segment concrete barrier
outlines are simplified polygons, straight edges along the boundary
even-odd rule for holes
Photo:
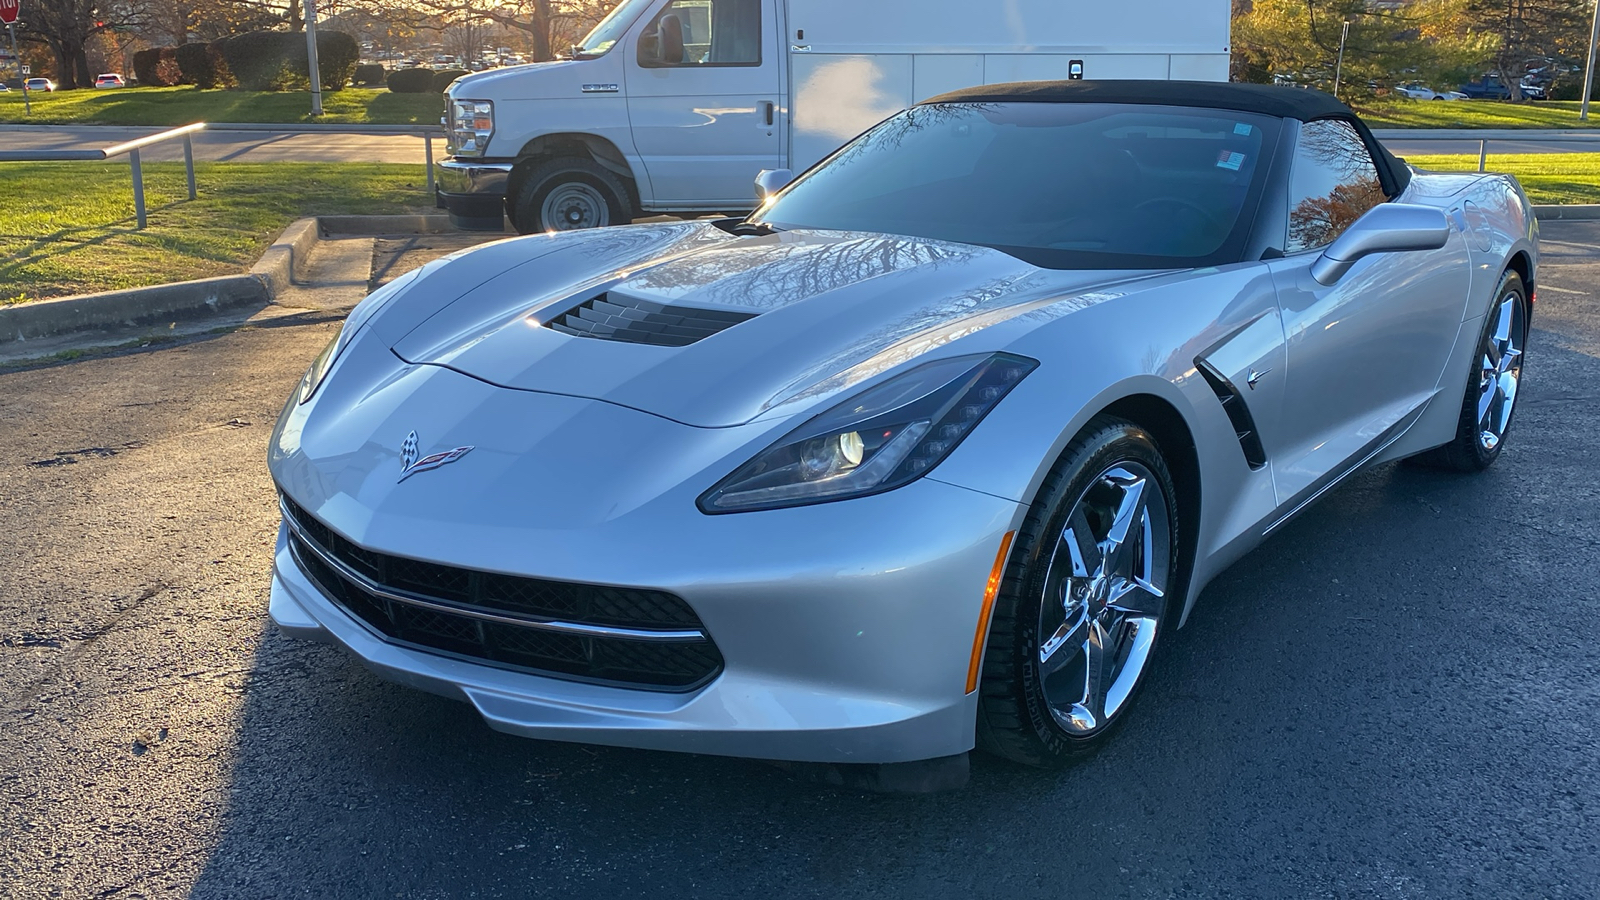
[[[1576,204],[1572,205],[1534,205],[1534,213],[1539,220],[1589,220],[1600,219],[1600,204]]]
[[[0,347],[81,332],[87,333],[126,327],[135,327],[201,316],[254,304],[265,307],[271,300],[271,288],[266,280],[255,275],[235,275],[141,288],[38,301],[0,308]]]
[[[251,275],[259,277],[266,281],[275,295],[283,291],[303,274],[311,253],[320,236],[316,218],[303,218],[291,223],[267,249],[250,271]]]

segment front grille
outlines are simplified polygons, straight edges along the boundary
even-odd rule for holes
[[[731,310],[714,310],[668,304],[610,294],[602,294],[549,321],[548,327],[569,335],[617,341],[676,347],[688,345],[754,317],[754,313]]]
[[[722,669],[723,660],[695,613],[680,597],[662,591],[551,581],[453,567],[369,551],[346,540],[284,495],[283,508],[291,521],[290,542],[298,562],[329,598],[390,641],[544,675],[654,689],[689,690],[706,683]],[[551,621],[565,625],[644,631],[640,637],[601,635],[552,630]],[[649,632],[700,632],[694,639],[651,640]],[[324,555],[367,580],[371,586],[326,562]]]

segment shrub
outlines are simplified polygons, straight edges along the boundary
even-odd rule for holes
[[[141,84],[149,86],[168,86],[180,83],[181,76],[173,48],[152,48],[135,52],[133,62],[135,79]]]
[[[223,42],[222,53],[227,67],[241,88],[257,91],[280,90],[293,80],[291,59],[298,45],[301,59],[305,56],[303,35],[284,32],[256,31],[235,36]],[[300,69],[305,71],[305,63],[301,62]]]
[[[337,31],[319,31],[317,36],[318,66],[321,86],[324,91],[335,92],[343,89],[350,81],[360,57],[359,45],[354,37],[346,33]],[[308,72],[308,68],[303,61],[299,66],[299,71]]]
[[[435,93],[444,93],[452,82],[458,78],[468,74],[467,70],[453,69],[447,69],[434,72],[431,85],[431,91]]]
[[[209,45],[204,43],[186,43],[175,48],[174,55],[181,74],[182,82],[204,88],[213,88],[217,86],[218,79],[211,55]]]
[[[387,74],[383,66],[379,64],[356,65],[352,78],[355,84],[363,86],[371,86],[385,83]]]
[[[214,77],[214,87],[225,88],[232,88],[237,86],[237,81],[230,70],[224,54],[224,46],[227,39],[223,38],[213,41],[206,45],[208,56]]]
[[[432,70],[424,68],[413,68],[394,71],[387,76],[387,86],[390,91],[396,93],[428,93],[432,91],[432,85],[434,74]]]

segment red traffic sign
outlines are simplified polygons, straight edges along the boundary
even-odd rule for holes
[[[0,23],[9,25],[15,23],[18,17],[20,6],[20,0],[0,0]]]

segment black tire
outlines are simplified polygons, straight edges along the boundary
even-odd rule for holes
[[[1525,349],[1529,322],[1529,306],[1526,290],[1520,275],[1513,271],[1506,271],[1501,277],[1477,344],[1471,357],[1466,375],[1456,434],[1449,443],[1417,455],[1408,460],[1420,466],[1464,473],[1481,472],[1494,463],[1503,450],[1513,422],[1515,407],[1513,403],[1498,441],[1493,447],[1485,447],[1480,438],[1478,407],[1483,376],[1481,361],[1497,327],[1496,312],[1510,294],[1514,296],[1522,311],[1521,326],[1517,346]]]
[[[977,744],[984,751],[1019,763],[1046,768],[1059,767],[1096,751],[1119,726],[1154,664],[1147,661],[1127,699],[1102,727],[1089,736],[1077,736],[1064,729],[1048,706],[1040,675],[1041,611],[1045,602],[1046,578],[1054,549],[1076,504],[1108,469],[1133,462],[1150,471],[1163,497],[1169,538],[1165,595],[1154,632],[1157,643],[1172,622],[1182,594],[1177,498],[1170,472],[1153,438],[1140,426],[1111,416],[1097,416],[1072,440],[1046,478],[1016,538],[993,611],[982,671],[977,724]],[[1152,647],[1147,659],[1154,661],[1158,647]]]
[[[521,179],[511,206],[511,221],[519,233],[525,234],[609,225],[628,224],[632,217],[629,191],[618,176],[591,160],[578,158],[551,160],[533,168]],[[575,193],[593,209],[594,217],[590,218],[582,202],[571,207],[574,217],[545,216],[547,199],[561,192]]]

